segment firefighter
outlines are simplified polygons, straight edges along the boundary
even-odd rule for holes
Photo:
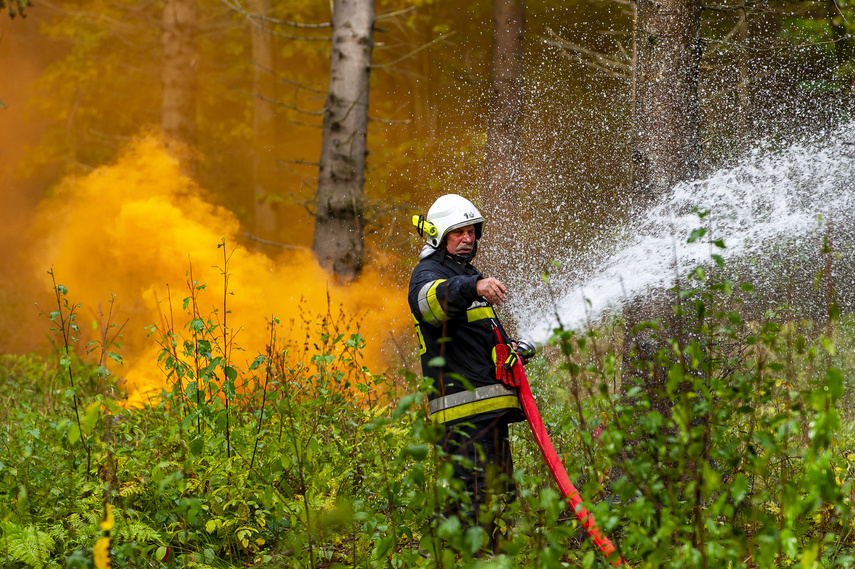
[[[485,507],[495,495],[504,501],[515,499],[512,459],[509,446],[509,424],[525,420],[515,389],[516,381],[514,370],[518,364],[512,341],[502,327],[493,306],[504,303],[508,288],[496,278],[486,277],[472,265],[486,221],[470,201],[455,193],[438,198],[425,217],[414,217],[413,222],[420,234],[428,239],[410,280],[408,298],[418,338],[423,374],[433,379],[434,391],[428,396],[431,420],[446,427],[443,445],[447,453],[466,459],[454,461],[454,477],[463,481],[468,497],[463,504],[457,503],[452,509],[468,524],[479,523],[488,531],[491,549],[496,547],[495,527],[490,509]]]

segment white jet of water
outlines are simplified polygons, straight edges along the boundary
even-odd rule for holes
[[[622,228],[614,244],[605,251],[592,248],[558,260],[571,271],[550,284],[552,295],[545,285],[509,305],[522,336],[543,343],[557,324],[556,313],[565,328],[579,328],[621,307],[624,302],[654,289],[673,286],[678,274],[682,277],[699,265],[710,265],[713,252],[727,259],[753,258],[762,263],[763,254],[772,254],[773,244],[786,240],[791,243],[812,241],[826,229],[828,219],[832,219],[836,230],[842,225],[854,225],[850,219],[855,216],[855,124],[850,123],[822,136],[784,146],[767,142],[759,146],[738,166],[718,171],[703,180],[680,184],[659,200],[643,218]],[[592,256],[597,259],[592,269],[574,272],[571,268]],[[708,231],[704,237],[690,244],[686,242],[692,231],[702,227]],[[709,241],[724,240],[725,249],[717,249]],[[701,220],[698,211],[710,212]]]

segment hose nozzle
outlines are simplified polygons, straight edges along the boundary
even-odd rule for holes
[[[537,349],[534,344],[526,340],[516,340],[516,346],[515,350],[518,355],[524,359],[528,359],[532,357],[537,354]]]

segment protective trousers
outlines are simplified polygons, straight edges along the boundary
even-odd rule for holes
[[[465,529],[480,524],[489,537],[488,548],[495,552],[500,548],[500,541],[507,537],[500,532],[495,519],[508,504],[516,499],[516,487],[513,478],[513,463],[509,441],[509,425],[503,415],[486,420],[475,421],[448,428],[445,440],[446,453],[464,458],[463,462],[455,460],[453,473],[455,478],[464,481],[466,495],[451,505],[448,512],[459,517]]]

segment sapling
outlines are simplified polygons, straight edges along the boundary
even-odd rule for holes
[[[68,374],[70,381],[75,423],[68,432],[68,438],[71,445],[79,439],[87,455],[87,478],[91,467],[91,451],[81,421],[78,397],[71,360],[72,344],[78,341],[75,335],[80,332],[75,322],[77,309],[81,308],[79,304],[70,304],[66,296],[68,292],[67,288],[57,283],[52,267],[48,272],[51,277],[56,301],[57,309],[47,314],[39,307],[40,315],[46,315],[57,325],[53,329],[62,340],[60,364]]]

